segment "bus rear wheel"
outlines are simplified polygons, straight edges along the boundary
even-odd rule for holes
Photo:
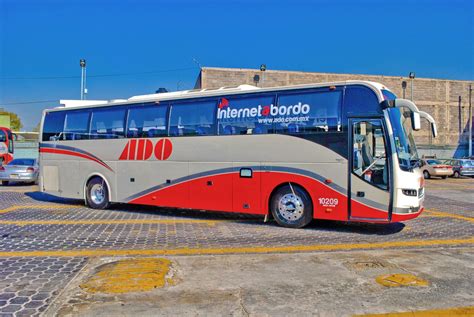
[[[86,192],[86,202],[89,207],[95,209],[106,209],[110,205],[108,189],[106,184],[104,180],[99,177],[95,177],[90,180],[87,185]]]
[[[290,228],[301,228],[309,224],[312,220],[313,208],[311,200],[306,191],[299,186],[288,183],[290,184],[278,188],[272,196],[270,204],[272,215],[279,225]]]

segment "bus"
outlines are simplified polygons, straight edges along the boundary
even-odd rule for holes
[[[41,123],[40,162],[40,186],[42,191],[60,197],[83,199],[89,208],[104,209],[114,202],[156,206],[261,215],[267,220],[272,216],[280,226],[302,228],[314,219],[382,223],[399,222],[417,217],[423,210],[424,180],[419,168],[419,160],[412,132],[420,128],[420,116],[429,119],[434,133],[437,129],[432,117],[420,111],[413,102],[398,98],[382,84],[364,81],[346,81],[329,83],[266,88],[245,85],[215,89],[192,90],[137,96],[128,99],[98,102],[94,105],[75,103],[44,111]]]
[[[0,127],[0,166],[4,164],[8,164],[9,162],[13,160],[14,148],[14,140],[12,131],[8,128],[4,127]]]

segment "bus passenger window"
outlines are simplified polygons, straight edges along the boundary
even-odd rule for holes
[[[353,123],[353,160],[352,169],[353,173],[366,181],[375,185],[383,189],[388,189],[388,167],[386,162],[385,141],[382,125],[380,120],[371,120],[369,121],[361,121]]]
[[[63,140],[80,140],[89,138],[89,132],[88,134],[90,111],[71,111],[66,113],[65,122],[65,126],[63,136]]]
[[[215,124],[214,122],[216,110],[216,101],[206,101],[204,102],[192,102],[188,103],[172,104],[170,109],[171,113],[170,115],[169,134],[171,136],[196,136],[215,135]]]
[[[224,98],[220,98],[217,112],[218,122],[219,135],[232,135],[261,134],[265,134],[272,130],[273,122],[272,123],[271,107],[274,107],[274,95],[263,95],[265,96],[253,97],[240,97],[240,96]]]
[[[105,139],[124,138],[124,132],[125,108],[99,108],[93,110],[92,115],[91,126],[90,139]]]
[[[152,106],[143,106],[130,108],[128,118],[128,125],[127,137],[131,138],[158,137],[167,136],[167,128],[166,124],[167,118],[167,105],[157,105],[153,104]]]
[[[62,135],[64,126],[65,114],[64,110],[59,112],[46,112],[43,125],[43,130],[42,141],[56,141],[60,139]]]
[[[277,114],[274,119],[276,132],[285,134],[312,133],[318,133],[334,131],[342,131],[341,122],[341,114],[342,90],[334,90],[332,91],[317,91],[301,93],[287,93],[279,95],[278,100],[278,111],[273,111]]]

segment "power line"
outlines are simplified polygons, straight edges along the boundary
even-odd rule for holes
[[[0,105],[11,105],[28,104],[42,103],[51,102],[57,102],[60,100],[42,100],[40,101],[28,101],[22,102],[8,103],[4,103],[0,102]]]
[[[88,75],[88,78],[111,77],[127,76],[136,75],[141,75],[161,73],[181,71],[196,69],[196,67],[189,67],[185,68],[172,69],[164,70],[160,70],[144,72],[125,73],[105,74],[92,75]],[[82,76],[54,76],[32,77],[0,77],[0,79],[7,80],[40,80],[63,79],[76,79]]]

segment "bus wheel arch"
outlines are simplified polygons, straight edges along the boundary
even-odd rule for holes
[[[106,209],[110,204],[111,200],[111,190],[110,185],[106,177],[98,173],[94,173],[96,174],[89,175],[84,185],[84,198],[86,205],[92,208],[97,209]],[[91,192],[92,191],[96,194],[101,192],[105,195],[104,197],[98,196],[92,197]]]
[[[313,218],[314,206],[313,201],[311,196],[304,186],[294,182],[285,182],[276,186],[268,197],[268,215],[271,215],[277,222],[281,226],[293,228],[301,228],[310,223]],[[300,216],[295,215],[295,220],[293,221],[289,219],[283,214],[279,212],[282,203],[286,202],[293,206],[295,210]]]

